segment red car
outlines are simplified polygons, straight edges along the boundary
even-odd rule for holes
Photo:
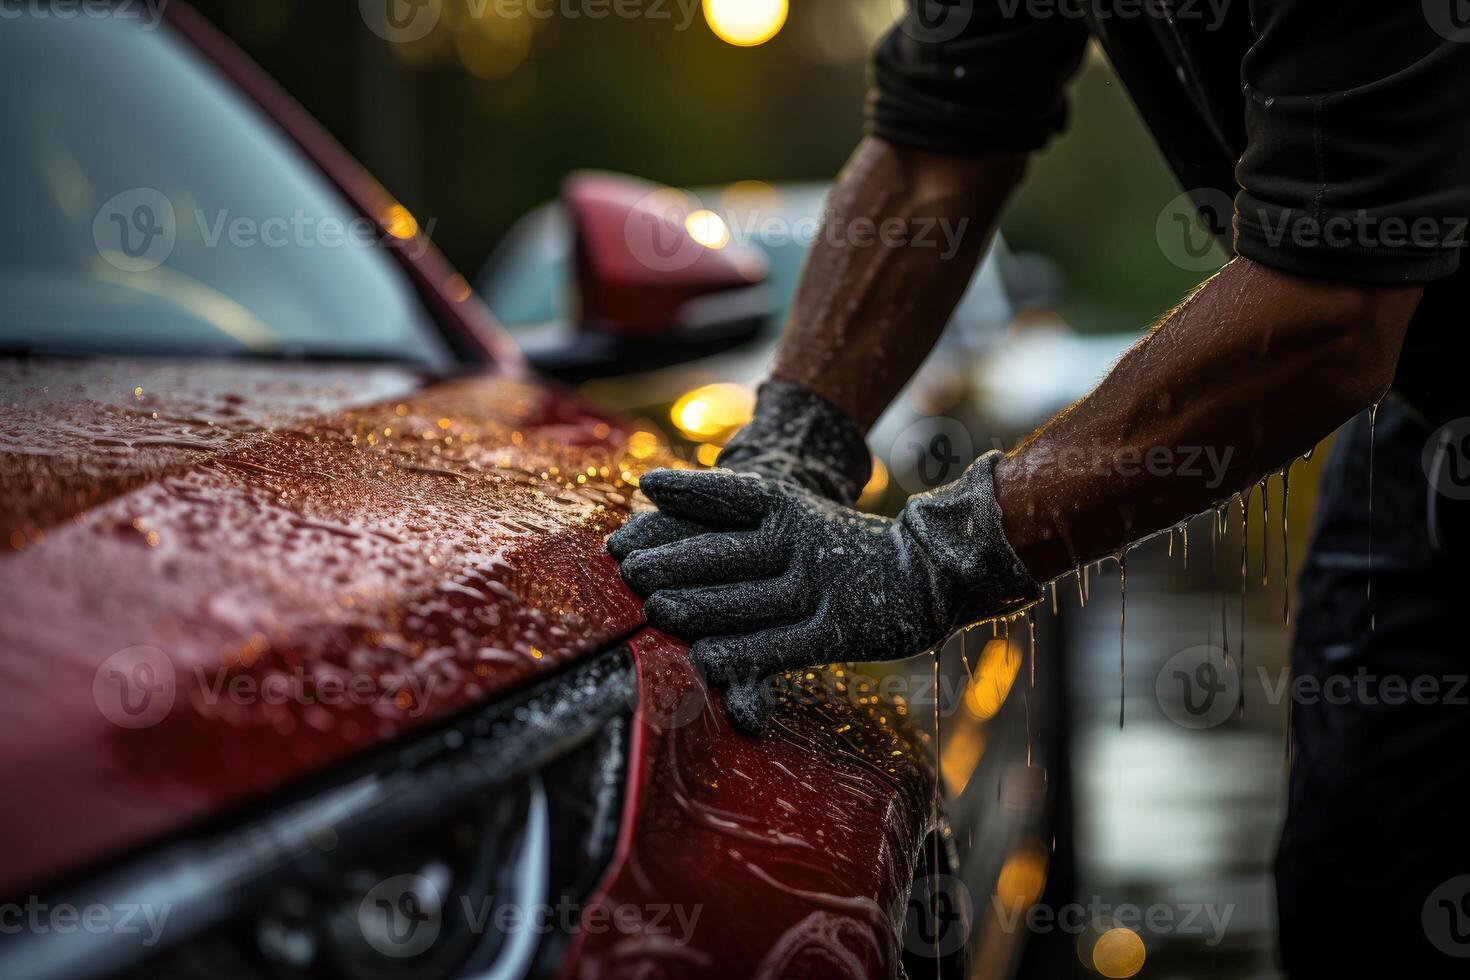
[[[602,541],[627,516],[639,473],[667,461],[656,436],[604,415],[528,367],[413,219],[198,15],[176,1],[157,24],[142,4],[33,8],[0,24],[3,238],[0,247],[0,755],[0,974],[8,978],[105,976],[862,977],[958,971],[966,951],[905,920],[915,876],[953,868],[953,841],[938,834],[933,750],[894,706],[834,668],[785,678],[774,733],[758,741],[734,734],[674,640],[646,627]],[[629,252],[627,228],[664,219],[615,180],[577,186],[580,275],[589,330],[575,367],[683,344],[694,354],[748,335],[761,272],[738,254],[710,252],[676,270],[648,268]]]

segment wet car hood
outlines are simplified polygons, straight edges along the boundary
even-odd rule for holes
[[[76,362],[0,363],[0,769],[0,836],[7,844],[0,895],[38,884],[154,839],[478,700],[521,686],[632,631],[642,618],[639,603],[623,587],[601,540],[623,517],[636,473],[654,460],[629,453],[627,431],[561,391],[495,375],[434,381],[400,368],[219,362]]]

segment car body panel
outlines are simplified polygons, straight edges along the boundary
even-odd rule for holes
[[[27,803],[4,808],[0,832],[16,846],[0,873],[0,892],[7,893],[144,842],[475,701],[517,687],[634,629],[642,616],[601,542],[627,511],[629,489],[625,432],[562,392],[493,374],[434,382],[396,368],[228,363],[76,362],[0,365],[0,455],[5,491],[0,517],[7,545],[0,569],[6,612],[0,620],[0,783]]]
[[[658,700],[640,706],[632,748],[632,776],[619,850],[600,888],[588,901],[584,920],[614,923],[633,915],[640,926],[579,930],[563,978],[690,977],[738,975],[756,978],[862,978],[895,975],[900,959],[900,933],[918,852],[938,812],[927,735],[907,725],[903,706],[882,702],[839,667],[797,673],[776,680],[772,689],[779,698],[769,732],[758,741],[737,734],[709,698],[680,643],[652,629],[631,639],[641,688]]]
[[[8,797],[0,828],[10,846],[0,868],[0,895],[46,894],[113,867],[146,868],[172,840],[214,840],[209,828],[252,829],[261,816],[388,743],[410,750],[442,720],[510,694],[640,630],[642,606],[623,585],[602,539],[628,515],[638,473],[671,460],[654,443],[570,393],[530,379],[518,354],[457,273],[428,248],[393,250],[471,374],[439,378],[399,366],[238,361],[0,360],[0,629],[0,788]],[[832,698],[778,707],[776,731],[759,742],[734,734],[688,666],[683,646],[651,631],[630,642],[638,666],[640,704],[617,856],[593,901],[700,902],[693,957],[669,959],[657,935],[579,935],[565,968],[574,977],[650,972],[793,970],[815,976],[894,974],[910,876],[935,805],[926,747],[895,720]],[[181,1],[167,10],[167,24],[254,101],[362,213],[382,221],[393,200],[260,71]],[[694,704],[693,722],[673,725],[657,705]]]

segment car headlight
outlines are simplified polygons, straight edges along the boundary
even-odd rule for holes
[[[48,898],[54,903],[168,908],[167,924],[146,944],[137,934],[28,934],[11,938],[0,952],[0,974],[9,977],[337,977],[345,980],[444,977],[516,978],[551,973],[576,925],[576,912],[607,866],[617,837],[627,765],[627,741],[637,687],[630,653],[618,648],[528,690],[425,732],[411,734],[265,813],[140,856],[120,868]]]

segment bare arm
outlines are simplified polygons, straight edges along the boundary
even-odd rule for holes
[[[1024,154],[978,157],[945,156],[896,146],[869,137],[858,146],[831,193],[822,231],[797,289],[789,325],[775,357],[772,378],[797,383],[824,396],[867,430],[928,355],[968,284],[989,241],[1002,208],[1026,169]]]
[[[1128,353],[1091,394],[1052,421],[996,466],[996,484],[1008,539],[1034,578],[1043,582],[1084,562],[1114,553],[1127,542],[1177,522],[1252,484],[1267,472],[1307,450],[1355,413],[1379,400],[1392,380],[1404,335],[1423,290],[1421,286],[1366,287],[1295,276],[1239,258],[1215,276]]]

